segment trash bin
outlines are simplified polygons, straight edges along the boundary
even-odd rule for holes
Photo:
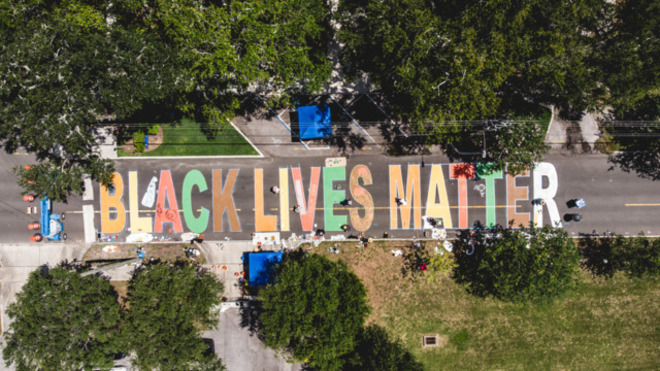
[[[569,218],[573,221],[577,222],[581,221],[582,217],[582,215],[577,213],[573,213],[575,214],[570,214],[571,218]]]

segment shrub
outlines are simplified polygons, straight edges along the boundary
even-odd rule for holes
[[[468,291],[478,296],[493,296],[504,301],[519,302],[538,302],[547,301],[562,294],[574,285],[574,277],[578,268],[578,251],[569,236],[565,231],[547,226],[541,229],[532,228],[527,230],[505,230],[500,227],[490,231],[464,231],[454,249],[457,264],[453,277],[458,283],[465,284]]]
[[[148,129],[148,134],[151,135],[157,135],[159,131],[160,127],[160,125],[158,124],[154,124],[153,126]]]
[[[591,238],[583,239],[580,243],[583,255],[582,266],[589,270],[594,276],[610,278],[617,272],[621,271],[630,277],[656,276],[660,274],[660,239],[650,240],[641,233],[639,236],[628,238],[619,235],[608,238]]]
[[[625,238],[621,236],[617,236],[612,238],[587,238],[580,240],[580,245],[583,257],[581,261],[582,267],[590,271],[595,276],[610,278],[617,272],[623,269],[621,248],[625,243]]]
[[[609,135],[603,128],[601,135],[594,144],[594,148],[598,151],[602,153],[610,155],[619,150],[620,146],[614,139],[611,135]]]
[[[145,144],[144,142],[145,136],[144,132],[140,131],[138,131],[133,134],[133,142],[135,150],[136,153],[140,153],[144,152],[145,148]]]
[[[656,239],[652,241],[646,237],[641,236],[627,239],[629,242],[623,250],[623,268],[627,275],[631,277],[641,277],[646,275],[653,276],[660,275],[660,239]]]
[[[432,257],[428,265],[427,272],[427,282],[436,282],[440,280],[450,274],[454,268],[455,268],[456,264],[450,254],[440,250],[440,253]]]

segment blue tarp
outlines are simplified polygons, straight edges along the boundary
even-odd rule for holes
[[[301,140],[314,139],[329,137],[332,136],[330,107],[327,105],[303,106],[299,106],[298,111],[299,131]]]
[[[248,253],[248,281],[250,286],[258,286],[267,284],[271,279],[270,275],[273,265],[282,261],[282,251],[277,252],[268,251],[264,252]]]

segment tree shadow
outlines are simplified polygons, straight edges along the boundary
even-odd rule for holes
[[[613,164],[608,170],[613,170],[617,167],[627,173],[636,173],[639,177],[655,181],[660,180],[660,152],[648,149],[646,150],[631,150],[621,151],[608,157],[608,163]]]
[[[242,98],[238,108],[235,112],[236,116],[239,116],[243,118],[248,122],[255,120],[260,120],[269,119],[275,116],[276,114],[275,110],[272,110],[265,107],[264,103],[264,99],[259,96],[255,94],[248,94]]]
[[[264,337],[259,331],[260,323],[259,319],[262,311],[261,304],[259,301],[240,301],[239,311],[240,317],[240,326],[247,329],[251,336],[257,336],[260,340],[264,341]]]
[[[612,165],[608,170],[612,170],[617,167],[623,171],[629,173],[636,173],[639,177],[655,181],[660,180],[660,123],[657,121],[640,121],[626,122],[608,121],[601,124],[603,131],[607,133],[618,146],[621,150],[608,157],[608,162]]]
[[[401,156],[421,154],[431,154],[427,147],[427,136],[415,134],[411,128],[406,124],[385,122],[381,122],[379,126],[380,133],[385,143],[387,154],[393,156]]]
[[[346,155],[348,151],[354,152],[363,148],[367,140],[362,135],[352,132],[351,127],[342,125],[335,128],[333,128],[332,136],[322,139],[323,143],[334,148],[338,149],[341,154]]]
[[[470,163],[466,163],[462,164],[457,164],[452,166],[450,170],[451,172],[451,177],[454,178],[467,177],[465,178],[471,179],[476,177],[476,170],[474,165]]]

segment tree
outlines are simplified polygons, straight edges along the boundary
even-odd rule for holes
[[[199,0],[151,0],[145,3],[140,1],[120,2],[117,6],[118,22],[137,25],[140,31],[158,35],[177,51],[176,56],[186,68],[183,75],[188,82],[184,92],[178,95],[178,108],[185,113],[194,114],[200,122],[204,122],[204,128],[208,135],[218,135],[238,108],[240,100],[249,91],[259,90],[263,93],[303,92],[308,93],[319,89],[330,76],[331,68],[324,45],[329,36],[329,9],[327,4],[320,0],[306,1],[304,8],[295,0],[264,1],[254,0],[222,3]]]
[[[504,301],[521,302],[538,302],[550,300],[562,294],[574,285],[574,277],[578,268],[578,251],[569,235],[563,230],[546,226],[540,229],[516,230],[497,228],[491,231],[484,230],[464,231],[453,249],[457,265],[454,271],[454,278],[458,283],[465,284],[468,291],[478,296],[493,296]]]
[[[616,19],[605,30],[604,42],[600,44],[598,50],[601,60],[600,64],[604,75],[604,83],[608,90],[606,102],[612,107],[615,116],[620,120],[655,120],[658,116],[658,109],[657,102],[653,109],[655,115],[644,117],[645,106],[649,99],[659,100],[657,88],[660,84],[660,68],[657,62],[660,52],[660,7],[655,0],[627,0],[615,2],[612,19]]]
[[[126,313],[123,330],[131,348],[136,354],[135,365],[144,370],[158,369],[171,370],[225,369],[220,360],[214,355],[207,354],[208,345],[201,339],[201,331],[217,325],[218,316],[213,308],[220,303],[220,296],[223,290],[223,284],[213,275],[196,266],[183,262],[179,262],[170,266],[159,264],[149,265],[136,272],[130,283],[127,304],[129,309]]]
[[[490,171],[506,170],[510,174],[519,174],[533,167],[540,161],[549,148],[545,143],[545,134],[537,120],[522,119],[520,120],[485,120],[480,124],[464,124],[457,130],[453,132],[444,132],[436,138],[440,141],[444,139],[443,146],[448,155],[453,159],[457,160],[487,163]],[[466,152],[472,155],[466,156]],[[459,153],[458,148],[462,149]]]
[[[219,135],[239,105],[239,97],[255,86],[261,86],[267,92],[297,91],[308,92],[320,88],[330,75],[331,68],[323,46],[329,35],[329,8],[323,0],[307,1],[304,8],[295,0],[228,2],[209,2],[204,0],[94,1],[75,0],[57,3],[25,0],[0,1],[0,92],[0,139],[9,153],[21,149],[35,154],[39,163],[30,170],[15,169],[20,185],[28,192],[43,194],[56,201],[65,200],[70,193],[82,193],[82,173],[107,186],[112,181],[113,163],[100,157],[94,133],[103,118],[127,119],[150,103],[166,102],[173,109],[196,116],[207,136]]]
[[[385,329],[377,325],[370,325],[360,331],[356,341],[356,346],[354,350],[345,357],[346,363],[343,369],[347,371],[375,370],[392,371],[402,370],[411,371],[421,371],[425,369],[402,344],[399,340],[391,338]]]
[[[452,15],[450,10],[444,13],[446,3],[428,7],[428,2],[419,0],[391,1],[370,1],[344,0],[339,3],[338,19],[342,26],[338,36],[344,44],[341,51],[343,64],[353,79],[367,73],[382,90],[397,118],[415,124],[439,123],[447,119],[471,119],[489,117],[496,113],[499,100],[495,89],[504,81],[505,73],[502,55],[494,56],[500,50],[479,47],[479,37],[472,26],[462,27],[461,20],[462,10]]]
[[[38,161],[44,161],[30,170],[16,169],[20,185],[28,191],[47,196],[53,200],[63,200],[72,192],[82,193],[82,174],[86,174],[106,185],[110,184],[113,168],[111,162],[100,157],[93,130],[104,114],[125,117],[141,107],[142,102],[157,100],[169,94],[177,85],[177,66],[166,56],[174,53],[156,37],[146,34],[138,34],[106,19],[106,10],[111,7],[109,2],[99,2],[93,6],[75,1],[60,3],[16,1],[2,3],[0,7],[5,10],[0,17],[0,32],[3,42],[0,46],[0,98],[3,102],[0,112],[0,137],[6,150],[11,153],[21,148],[36,155]]]
[[[338,35],[343,43],[341,52],[343,64],[352,78],[367,76],[381,89],[396,117],[411,128],[414,133],[428,137],[428,144],[441,144],[449,154],[476,152],[457,145],[484,141],[472,137],[483,130],[481,120],[507,120],[511,109],[529,105],[554,105],[567,115],[581,114],[584,110],[602,107],[602,100],[605,94],[596,46],[602,44],[605,27],[611,19],[610,5],[602,0],[567,2],[540,0],[521,2],[505,2],[498,0],[458,3],[454,1],[438,0],[370,1],[344,0],[339,3],[338,19],[342,26]],[[505,162],[512,164],[511,171],[527,168],[541,157],[548,148],[542,144],[545,133],[533,122],[536,117],[519,117],[527,123],[519,126],[521,134],[512,135],[504,131],[486,131],[486,145],[478,147],[478,154],[487,146],[486,158],[478,161],[497,162],[502,170]]]
[[[263,335],[267,346],[277,349],[290,351],[296,360],[307,362],[312,367],[327,370],[340,370],[343,364],[342,356],[352,351],[355,346],[355,339],[363,327],[366,316],[369,310],[366,301],[366,291],[360,279],[342,262],[333,262],[322,256],[296,253],[286,255],[280,267],[276,269],[275,283],[262,288],[259,293],[261,312],[259,316],[259,328]]]
[[[27,282],[17,296],[17,300],[7,308],[7,314],[13,320],[5,337],[6,345],[3,350],[3,356],[7,365],[14,364],[17,370],[76,370],[96,367],[108,368],[113,366],[113,356],[121,351],[121,338],[119,333],[120,309],[117,299],[117,294],[107,280],[99,276],[80,277],[78,273],[61,267],[50,269],[44,266],[30,274]]]

